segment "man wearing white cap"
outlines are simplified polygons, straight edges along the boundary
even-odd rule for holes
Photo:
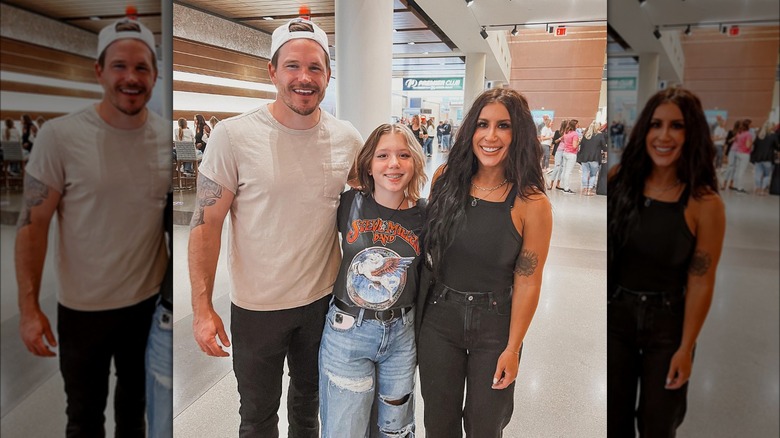
[[[114,412],[116,436],[145,437],[145,379],[144,356],[155,303],[166,267],[167,252],[163,235],[162,215],[170,182],[170,145],[165,120],[146,109],[157,75],[154,38],[151,32],[135,20],[121,19],[104,28],[98,36],[98,59],[95,66],[97,80],[104,90],[102,101],[46,123],[39,133],[27,167],[24,184],[24,203],[19,218],[15,252],[20,312],[20,334],[28,350],[37,356],[54,357],[57,341],[39,300],[50,218],[57,212],[56,266],[58,281],[57,329],[59,341],[59,361],[67,397],[67,437],[104,437],[104,418],[112,359],[116,370]]]
[[[228,252],[231,284],[231,322],[233,365],[241,401],[240,437],[278,437],[277,413],[282,391],[281,384],[285,358],[291,375],[287,404],[290,437],[318,437],[318,351],[330,294],[338,272],[341,257],[336,230],[337,204],[362,141],[357,129],[319,109],[330,77],[327,35],[309,20],[295,19],[274,30],[268,72],[278,91],[274,102],[219,123],[213,131],[200,170],[198,185],[198,206],[192,218],[189,251],[195,338],[203,352],[211,356],[229,356],[223,348],[231,345],[220,316],[213,310],[212,297],[223,221],[230,212]]]

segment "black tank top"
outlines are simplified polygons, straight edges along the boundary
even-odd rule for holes
[[[623,248],[617,254],[615,260],[616,284],[635,291],[673,292],[682,291],[687,282],[689,264],[695,248],[696,240],[686,222],[684,214],[689,194],[687,187],[677,202],[665,202],[648,199],[640,207],[640,219],[638,225]]]
[[[451,246],[446,251],[441,262],[443,284],[460,291],[485,292],[499,290],[512,286],[514,277],[514,267],[523,242],[522,238],[513,224],[510,210],[516,199],[516,187],[513,187],[505,200],[501,202],[478,201],[476,206],[471,206],[471,197],[465,206],[465,225],[454,238]]]

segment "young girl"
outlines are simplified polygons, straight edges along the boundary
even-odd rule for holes
[[[406,436],[414,431],[414,377],[416,362],[416,351],[414,335],[414,304],[416,298],[421,247],[420,234],[423,224],[423,205],[419,195],[426,180],[423,153],[409,127],[398,124],[383,124],[374,130],[356,159],[360,190],[353,189],[342,193],[337,216],[338,228],[342,237],[343,260],[333,291],[334,296],[326,320],[320,348],[320,408],[323,437],[364,437],[374,425],[369,425],[373,403],[377,404],[379,432],[392,436]]]

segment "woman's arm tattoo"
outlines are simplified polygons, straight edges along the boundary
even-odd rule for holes
[[[696,250],[691,260],[688,272],[692,275],[697,276],[701,276],[705,275],[708,271],[711,265],[712,261],[710,255],[700,250]]]
[[[36,206],[41,205],[48,196],[48,186],[30,175],[29,173],[26,173],[24,179],[24,184],[23,205],[18,218],[17,229],[19,229],[30,224],[31,222],[31,209]]]
[[[537,267],[538,263],[538,256],[533,252],[526,249],[522,250],[520,255],[517,259],[516,264],[514,269],[514,273],[521,276],[529,276],[533,275]]]
[[[198,176],[197,189],[197,206],[191,220],[191,230],[198,226],[204,224],[204,208],[215,204],[217,199],[222,198],[222,186],[206,177],[201,172]]]

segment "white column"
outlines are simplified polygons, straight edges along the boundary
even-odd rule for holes
[[[639,57],[639,68],[637,90],[637,113],[640,113],[649,98],[657,92],[658,88],[659,58],[659,54],[655,53],[642,53]]]
[[[463,114],[465,115],[476,97],[484,91],[485,83],[485,77],[486,53],[466,53],[465,75],[464,86],[464,103]]]
[[[392,108],[391,101],[392,75],[392,54],[393,0],[336,0],[335,7],[336,29],[337,33],[335,54],[336,102],[337,117],[352,123],[365,139],[380,124],[390,122]]]

